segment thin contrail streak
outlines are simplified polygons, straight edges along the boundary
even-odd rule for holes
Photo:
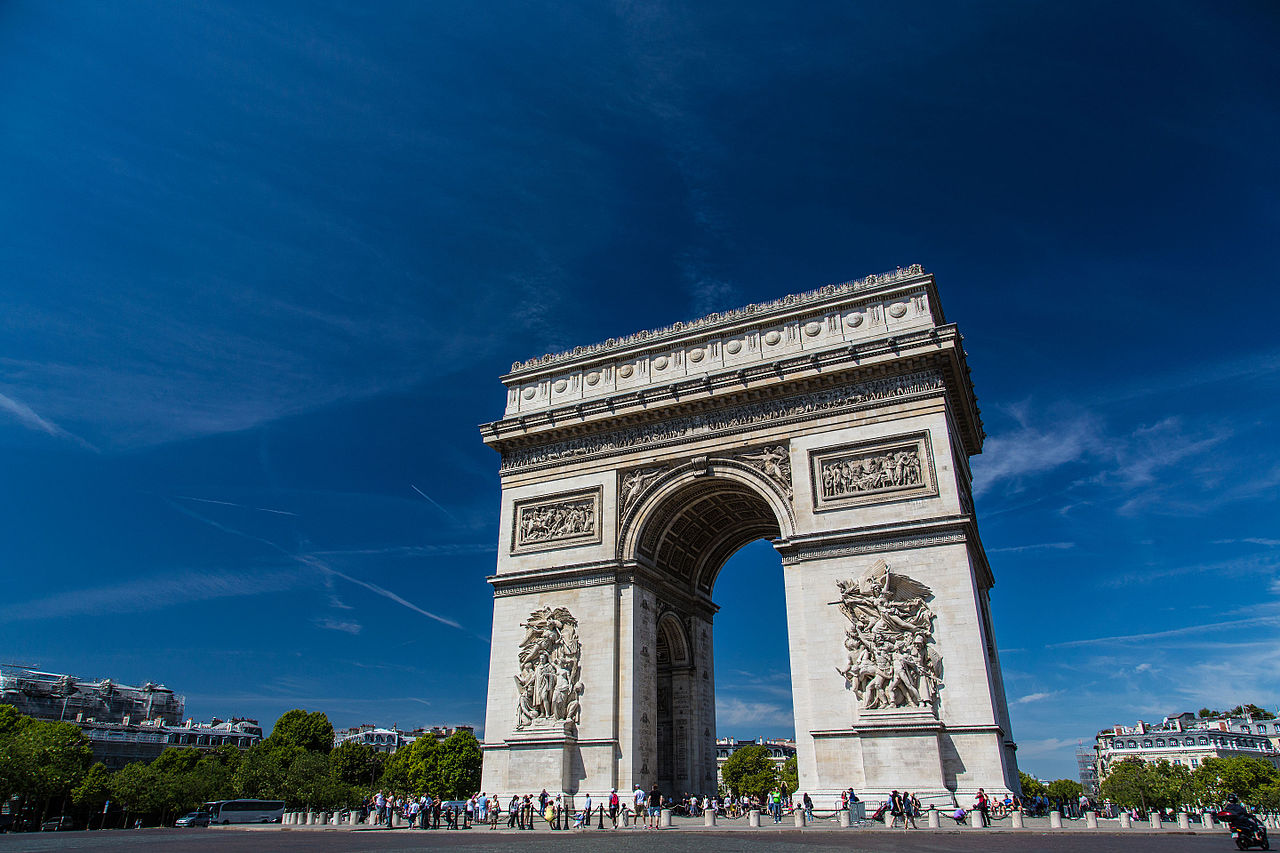
[[[377,585],[352,577],[334,569],[322,561],[312,556],[294,554],[271,540],[245,533],[208,519],[169,500],[164,500],[181,513],[228,533],[262,543],[297,563],[343,579],[389,599],[415,612],[446,625],[471,633],[457,622],[430,612],[406,600],[393,592]]]
[[[414,484],[410,484],[412,489],[456,523],[459,521],[441,505]]]
[[[258,511],[268,513],[297,517],[297,513],[276,509],[244,505],[228,501],[202,498],[190,496],[178,496],[179,499],[204,503],[227,506]]]

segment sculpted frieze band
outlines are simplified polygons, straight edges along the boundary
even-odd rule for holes
[[[872,402],[939,390],[945,386],[941,373],[935,370],[926,370],[820,391],[732,407],[719,411],[679,417],[657,423],[617,430],[539,446],[508,451],[503,457],[502,470],[508,472],[567,459],[620,453],[633,448],[730,431],[763,422],[821,413]]]

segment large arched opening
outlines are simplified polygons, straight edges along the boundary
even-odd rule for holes
[[[716,785],[716,689],[713,630],[717,605],[712,596],[720,573],[734,555],[753,542],[782,540],[793,530],[788,496],[769,478],[750,466],[724,460],[675,471],[646,491],[631,512],[621,541],[625,558],[651,571],[659,582],[651,631],[654,652],[652,762],[646,762],[662,792],[674,795],[715,793]],[[785,627],[776,641],[784,650],[787,642]]]

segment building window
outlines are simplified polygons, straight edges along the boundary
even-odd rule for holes
[[[1132,749],[1137,747],[1137,743],[1133,740],[1129,740],[1127,744],[1128,748]]]
[[[1208,740],[1206,736],[1200,736],[1197,742],[1201,745],[1208,745]]]
[[[1199,762],[1197,758],[1192,758],[1191,761],[1191,767],[1194,768],[1198,767]]]
[[[1152,741],[1149,739],[1144,739],[1143,744],[1143,748],[1152,748]]]
[[[1158,747],[1164,747],[1165,743],[1164,739],[1156,739],[1155,744]]]

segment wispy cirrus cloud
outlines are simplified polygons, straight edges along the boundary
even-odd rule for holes
[[[753,701],[733,696],[716,696],[716,718],[718,731],[724,732],[726,727],[735,726],[754,726],[776,728],[774,729],[794,727],[794,717],[792,709],[789,705],[764,701]]]
[[[1016,546],[1010,546],[998,548],[990,548],[986,549],[987,554],[1000,553],[1016,553],[1040,550],[1068,550],[1076,547],[1076,543],[1072,542],[1049,542],[1047,543],[1039,543]]]
[[[314,621],[322,629],[338,631],[354,635],[360,634],[363,626],[357,622],[345,620],[339,620],[331,618],[321,618]]]
[[[27,428],[40,432],[53,437],[70,440],[84,448],[96,452],[97,448],[83,439],[41,416],[28,405],[18,400],[4,394],[0,394],[0,412],[6,412]]]
[[[100,614],[105,612],[130,613],[150,611],[190,602],[255,595],[294,588],[306,584],[306,574],[295,569],[272,571],[258,571],[250,573],[202,571],[133,580],[120,584],[68,591],[32,601],[10,603],[0,608],[0,622],[15,622]]]

